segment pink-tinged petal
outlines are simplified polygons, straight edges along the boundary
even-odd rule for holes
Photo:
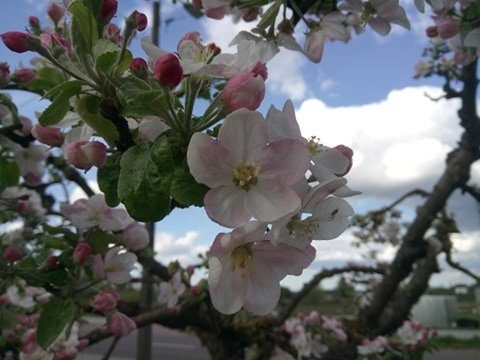
[[[310,190],[304,200],[303,204],[304,212],[311,213],[317,206],[319,202],[342,187],[347,183],[346,179],[340,177],[336,178],[333,178],[324,182],[319,184]]]
[[[362,193],[359,191],[353,190],[349,188],[349,187],[345,185],[336,190],[332,195],[343,198],[358,195]]]
[[[309,245],[302,249],[283,244],[274,247],[267,241],[262,241],[255,244],[252,248],[254,258],[258,259],[275,269],[279,281],[289,274],[292,275],[301,275],[304,269],[308,267],[312,262],[314,260],[316,251],[313,246]]]
[[[378,18],[371,18],[368,22],[368,23],[373,30],[378,34],[382,36],[386,36],[390,32],[391,26],[388,21],[385,20],[377,17]]]
[[[313,156],[313,161],[315,164],[319,163],[331,170],[334,174],[338,176],[342,176],[346,174],[350,170],[352,163],[351,157],[349,158],[344,155],[340,150],[335,148],[331,148],[326,151],[323,151],[318,154]]]
[[[240,226],[247,222],[252,217],[251,212],[247,210],[245,203],[246,194],[247,192],[234,185],[229,186],[222,186],[211,190],[206,194],[204,199],[205,209],[210,218],[221,225],[228,227],[235,227]]]
[[[100,228],[104,230],[111,231],[119,231],[125,228],[134,221],[128,214],[125,210],[121,209],[112,209],[108,208],[102,215],[99,224]]]
[[[92,270],[94,274],[97,278],[105,278],[104,267],[104,262],[101,255],[100,254],[96,254],[93,258],[92,266]]]
[[[130,271],[118,271],[114,272],[107,272],[106,275],[107,281],[111,284],[119,285],[120,284],[124,284],[130,281],[131,277],[130,276]]]
[[[255,221],[250,221],[243,226],[235,229],[231,232],[232,238],[232,245],[230,248],[245,244],[247,243],[260,241],[264,239],[267,228],[267,224],[261,222]]]
[[[259,159],[260,165],[260,174],[259,178],[262,180],[271,180],[286,185],[292,185],[298,182],[304,177],[306,172],[310,166],[310,160],[311,156],[305,144],[295,140],[289,139],[277,141],[270,144],[264,151]]]
[[[256,315],[266,315],[273,311],[278,303],[280,296],[280,287],[276,272],[269,265],[264,263],[261,261],[257,261],[253,258],[251,263],[249,266],[250,273],[248,277],[248,286],[246,300],[244,305],[244,309]]]
[[[265,122],[262,115],[258,112],[245,109],[240,109],[233,112],[227,116],[225,122],[220,129],[218,138],[221,145],[228,149],[231,156],[235,164],[241,161],[255,161],[267,144],[267,138]]]
[[[247,208],[256,219],[263,222],[272,222],[288,214],[296,211],[301,204],[300,198],[298,196],[291,188],[284,186],[272,181],[259,181],[259,183],[246,192],[245,201]]]
[[[344,200],[336,197],[329,197],[320,202],[314,212],[312,218],[314,218],[318,224],[318,227],[314,235],[314,239],[319,240],[329,240],[337,237],[347,229],[349,222],[349,217],[353,216],[354,214],[353,208]]]
[[[209,278],[208,278],[210,298],[215,308],[220,312],[226,314],[232,314],[238,312],[244,304],[247,292],[247,282],[241,271],[231,271],[231,268],[227,262],[223,264],[217,257],[210,257],[209,262]]]
[[[228,152],[225,148],[219,145],[218,141],[214,140],[204,133],[195,133],[192,137],[189,144],[187,154],[187,161],[191,173],[197,182],[204,184],[212,188],[224,185],[228,185],[233,183],[233,168],[235,165],[230,159]]]

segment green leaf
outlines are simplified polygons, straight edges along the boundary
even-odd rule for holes
[[[63,84],[66,80],[64,74],[60,71],[54,68],[50,67],[44,67],[37,70],[35,79],[28,83],[27,86],[30,90],[42,93],[51,89],[58,85]]]
[[[92,50],[93,56],[96,59],[102,55],[106,53],[115,52],[119,50],[120,50],[119,45],[107,39],[101,38],[95,44]]]
[[[37,339],[38,343],[43,349],[47,349],[59,336],[66,327],[71,325],[75,319],[77,314],[77,308],[71,299],[64,299],[54,298],[43,308],[38,322],[37,333]]]
[[[105,194],[105,201],[110,207],[114,207],[118,205],[120,201],[118,197],[118,182],[120,170],[120,157],[114,155],[106,159],[108,160],[106,162],[102,167],[98,169],[97,174],[97,181],[99,185],[100,190]]]
[[[118,194],[120,199],[127,209],[130,215],[135,219],[141,221],[156,221],[160,220],[170,212],[171,201],[170,196],[170,184],[173,176],[174,168],[174,164],[167,137],[163,135],[152,144],[148,143],[143,143],[129,148],[123,155],[121,161],[121,167],[118,185]]]
[[[78,50],[77,53],[86,54],[91,52],[93,46],[98,39],[97,25],[94,17],[87,7],[83,3],[76,1],[69,6],[68,11],[72,14],[71,25],[71,34],[73,43]]]
[[[203,206],[203,199],[206,193],[209,189],[208,187],[202,184],[198,184],[186,168],[186,166],[181,167],[176,169],[174,178],[171,184],[170,191],[172,196],[177,202],[186,207],[191,206]]]
[[[6,188],[12,186],[18,185],[20,175],[20,171],[18,166],[15,162],[11,162],[4,158],[0,156],[0,193]]]
[[[257,26],[257,27],[261,29],[265,29],[270,26],[274,25],[280,9],[280,6],[282,2],[281,0],[277,0],[276,2],[269,7],[261,17],[261,19]]]
[[[73,81],[63,82],[50,89],[43,97],[51,99],[57,96],[61,96],[66,98],[67,96],[70,97],[75,95],[80,94],[82,86],[87,83],[80,80],[71,80]]]
[[[101,114],[99,106],[100,98],[92,95],[88,95],[80,98],[77,102],[75,107],[78,113],[87,124],[91,127],[101,136],[112,146],[119,138],[119,134],[116,128],[112,122]]]
[[[89,243],[92,247],[92,252],[95,254],[103,254],[108,250],[109,244],[117,244],[120,240],[117,236],[103,231],[98,229],[94,229],[88,237]]]
[[[38,120],[41,125],[44,126],[52,125],[56,124],[62,120],[70,109],[70,105],[69,100],[62,96],[59,96],[43,111]]]

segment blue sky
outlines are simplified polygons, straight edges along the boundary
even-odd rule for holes
[[[390,37],[381,38],[368,30],[348,43],[327,43],[321,64],[312,64],[299,54],[287,51],[279,55],[268,64],[267,96],[260,110],[265,114],[271,104],[280,107],[290,96],[298,110],[297,114],[304,136],[317,135],[327,145],[345,144],[355,149],[354,167],[348,179],[352,187],[364,193],[350,201],[358,213],[382,206],[403,193],[420,186],[429,189],[442,170],[446,153],[454,147],[461,131],[456,116],[457,103],[442,101],[433,104],[423,93],[438,94],[441,83],[437,79],[413,80],[414,65],[419,60],[426,42],[423,36],[424,29],[430,22],[429,16],[417,14],[411,4],[407,8],[413,28],[409,32],[395,26]],[[202,209],[194,208],[186,210],[175,210],[172,215],[157,225],[159,257],[163,259],[179,258],[186,262],[192,261],[196,252],[206,249],[221,228],[209,220]],[[225,46],[239,30],[252,28],[247,24],[232,24],[229,19],[218,21],[208,19],[194,20],[179,6],[173,6],[167,1],[162,1],[162,20],[172,20],[161,25],[161,48],[174,51],[179,38],[187,31],[198,30],[206,42],[215,41],[225,52],[234,52]],[[457,212],[465,234],[455,238],[458,258],[473,266],[480,251],[480,238],[478,210],[473,201],[456,194],[449,203],[450,209]],[[292,278],[285,282],[295,289],[318,268],[331,266],[347,261],[360,259],[360,254],[348,247],[351,236],[348,232],[340,239],[327,242],[317,242],[318,259],[302,279]],[[25,29],[29,15],[37,15],[43,24],[47,23],[46,10],[49,0],[22,0],[9,2],[2,10],[0,32]],[[152,2],[141,0],[120,0],[115,22],[120,25],[124,17],[136,8],[148,14]],[[34,110],[39,110],[47,104],[38,102],[38,98],[29,94],[15,93],[15,97],[25,115],[34,118]],[[0,43],[0,61],[8,61],[13,69],[20,60],[27,66],[29,54],[13,54]],[[446,272],[433,283],[458,282],[466,280],[454,272]],[[412,216],[417,203],[411,201],[404,208],[406,214]],[[145,56],[137,41],[132,48],[135,56]],[[391,249],[384,249],[382,256],[389,260],[393,253]],[[474,179],[480,179],[480,165],[474,168]],[[93,181],[96,173],[90,172],[87,177]]]

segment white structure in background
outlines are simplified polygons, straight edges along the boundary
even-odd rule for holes
[[[412,320],[423,324],[432,328],[448,328],[453,326],[457,318],[457,300],[456,296],[450,295],[423,295],[418,302],[412,309]]]

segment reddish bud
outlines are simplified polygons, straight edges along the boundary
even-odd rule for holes
[[[55,24],[59,22],[64,15],[65,13],[65,8],[58,5],[57,5],[55,1],[52,1],[48,7],[47,12],[48,15],[52,20]]]
[[[120,296],[117,291],[112,289],[103,291],[96,295],[92,303],[92,307],[96,310],[104,313],[108,313],[115,309],[119,300],[120,300]]]
[[[141,78],[146,78],[148,74],[148,65],[146,61],[142,58],[135,58],[131,61],[129,69],[131,73]]]
[[[100,14],[101,18],[108,21],[116,14],[118,5],[117,0],[103,0],[100,11]]]
[[[131,15],[127,18],[126,23],[129,28],[136,29],[136,30],[141,31],[145,30],[148,24],[148,20],[145,14],[141,13],[136,10],[134,10]]]
[[[9,295],[4,294],[0,295],[0,306],[3,306],[9,302],[9,297],[7,296]]]
[[[265,86],[263,78],[260,76],[256,76],[251,72],[241,72],[236,74],[231,78],[229,80],[225,86],[223,96],[224,104],[226,109],[231,112],[241,108],[245,108],[253,111],[259,107],[265,96]]]
[[[30,16],[28,20],[29,21],[29,25],[33,28],[39,28],[40,26],[40,22],[38,17],[34,16]]]
[[[206,45],[208,49],[212,52],[214,56],[218,55],[221,51],[221,48],[219,47],[214,43],[210,43]]]
[[[131,318],[120,312],[116,312],[108,319],[107,326],[108,330],[116,336],[119,337],[125,336],[127,335],[136,329],[136,324]]]
[[[122,236],[124,244],[130,249],[136,251],[142,250],[148,246],[149,242],[149,235],[145,227],[137,222],[133,222],[126,227],[122,232]]]
[[[0,63],[0,86],[6,85],[10,80],[10,72],[8,63],[4,62],[2,63]]]
[[[11,32],[6,32],[0,35],[1,38],[7,48],[14,52],[21,53],[26,52],[31,50],[29,43],[30,40],[33,40],[33,36],[28,33],[26,33],[15,31],[9,31]]]
[[[111,23],[107,25],[106,30],[106,34],[109,40],[116,42],[121,41],[120,29],[119,28],[116,24]]]
[[[9,262],[14,262],[22,259],[23,258],[23,254],[21,250],[17,247],[13,246],[9,246],[4,250],[3,254],[4,258]]]
[[[172,53],[167,53],[160,56],[156,61],[154,67],[154,77],[161,85],[166,86],[171,88],[177,86],[181,81],[183,77],[183,70],[177,57]]]
[[[93,166],[100,167],[105,163],[106,159],[106,152],[107,148],[103,143],[96,141],[89,142],[87,141],[76,141],[71,143],[66,147],[65,152],[66,158],[69,163],[76,167],[81,169],[88,170]]]
[[[64,139],[60,128],[51,126],[44,127],[39,124],[35,124],[31,130],[31,134],[39,141],[44,144],[54,147],[60,147],[63,143]]]
[[[32,123],[30,119],[24,116],[20,116],[19,118],[21,125],[22,123],[22,128],[20,131],[20,133],[24,136],[29,136],[31,133],[32,127]]]
[[[267,80],[268,76],[268,72],[267,68],[263,63],[259,62],[257,62],[254,66],[251,71],[254,75],[255,77],[259,75],[263,78],[264,81]]]
[[[58,261],[58,257],[52,255],[47,258],[46,262],[48,266],[53,266],[57,265]]]
[[[73,257],[75,262],[79,264],[82,264],[86,262],[90,256],[92,252],[92,248],[91,247],[88,243],[84,242],[80,242],[75,248],[74,250]]]
[[[427,37],[432,38],[437,37],[439,35],[438,31],[437,26],[430,26],[426,29],[426,33]]]
[[[460,30],[460,21],[449,16],[446,16],[442,18],[437,22],[437,27],[438,33],[441,38],[446,39],[450,38],[456,35]]]
[[[17,69],[12,75],[12,81],[19,84],[26,84],[35,79],[36,75],[35,71],[32,69],[28,68],[24,68],[22,69]]]
[[[242,19],[246,22],[250,22],[255,21],[260,13],[258,8],[252,8],[254,9],[249,9],[242,11]]]
[[[202,1],[200,0],[192,0],[192,4],[193,8],[197,10],[201,10],[203,7]]]

